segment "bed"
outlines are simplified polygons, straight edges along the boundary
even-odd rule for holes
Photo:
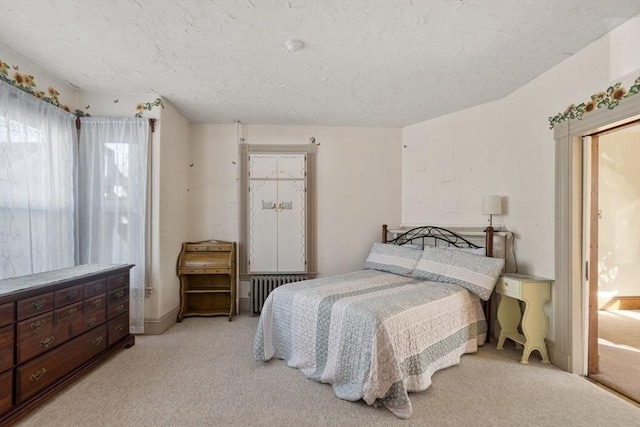
[[[288,366],[299,369],[305,376],[316,381],[331,384],[337,397],[353,401],[362,399],[369,405],[383,405],[400,418],[407,419],[412,414],[409,393],[428,389],[434,372],[459,363],[462,354],[475,352],[486,341],[487,327],[482,302],[488,300],[505,261],[480,255],[483,250],[457,234],[439,227],[420,227],[409,231],[388,242],[373,244],[362,270],[340,275],[283,285],[272,292],[263,306],[254,340],[254,359],[265,362],[273,358],[284,359]]]

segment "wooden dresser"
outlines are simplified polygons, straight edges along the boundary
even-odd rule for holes
[[[187,316],[207,316],[228,315],[231,322],[235,311],[236,279],[236,247],[235,242],[211,240],[199,242],[187,242],[183,243],[176,270],[180,280],[180,293],[181,303],[177,319],[180,323]]]
[[[11,424],[94,366],[105,357],[118,349],[134,345],[134,336],[129,333],[129,272],[133,265],[83,265],[71,268],[0,280],[0,425]]]

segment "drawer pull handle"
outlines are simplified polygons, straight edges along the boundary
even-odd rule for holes
[[[115,279],[115,283],[119,284],[124,282],[124,277],[122,276],[120,277],[119,277]]]
[[[124,304],[119,304],[121,305],[116,306],[115,310],[116,312],[120,312],[124,310]]]
[[[46,301],[45,299],[41,299],[41,300],[36,301],[31,304],[37,311],[46,305]]]
[[[99,283],[97,283],[93,285],[93,289],[96,290],[101,290],[103,287],[103,283],[101,282]]]
[[[91,326],[96,323],[96,319],[97,320],[95,316],[93,316],[85,321],[85,323],[87,326]]]
[[[35,322],[34,322],[30,325],[31,329],[36,330],[40,329],[45,325],[46,321],[45,319],[41,319]]]
[[[101,345],[99,344],[102,342],[103,338],[104,337],[100,336],[96,338],[92,341],[92,344],[95,346]]]
[[[68,317],[76,313],[77,312],[77,308],[75,307],[66,311],[65,314]]]
[[[78,294],[77,290],[71,290],[73,291],[69,291],[66,296],[70,299],[76,297]]]
[[[124,326],[121,324],[119,325],[118,325],[113,329],[117,332],[119,332],[123,330]]]
[[[36,380],[36,381],[40,379],[46,372],[46,368],[43,368],[30,375],[30,377],[29,377],[31,381]]]
[[[102,298],[101,298],[94,300],[92,303],[94,307],[98,307],[102,302]]]
[[[116,291],[115,296],[116,298],[120,298],[125,295],[123,294],[125,293],[124,290],[121,290],[117,292]]]
[[[55,338],[54,336],[49,336],[49,337],[43,340],[39,343],[42,347],[46,348],[48,347],[54,342]]]

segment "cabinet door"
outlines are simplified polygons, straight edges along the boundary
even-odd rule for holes
[[[250,179],[277,179],[278,169],[278,155],[266,154],[251,154],[249,161],[249,175]]]
[[[278,239],[277,206],[277,181],[257,180],[250,181],[249,204],[249,269],[252,272],[278,272],[277,246]]]
[[[250,183],[249,200],[249,271],[257,273],[298,272],[306,272],[306,156],[302,154],[251,154],[249,162],[249,179]]]
[[[304,272],[306,268],[306,264],[305,205],[305,189],[303,180],[287,180],[278,182],[278,203],[277,226],[277,239],[278,271],[285,272]]]
[[[286,179],[304,179],[306,175],[306,164],[305,160],[306,156],[302,154],[288,154],[284,155],[279,155],[277,163],[278,177],[279,180]]]

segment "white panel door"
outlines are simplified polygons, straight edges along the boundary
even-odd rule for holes
[[[254,272],[278,272],[278,260],[277,247],[278,237],[277,180],[253,180],[250,182],[249,203],[249,271]]]
[[[278,179],[304,179],[306,175],[305,155],[299,154],[286,154],[284,155],[279,155],[277,167],[278,171]]]
[[[305,248],[306,244],[305,225],[305,203],[304,180],[284,180],[278,182],[278,236],[277,240],[278,264],[278,271],[285,272],[300,272],[305,271],[306,257]]]
[[[249,158],[249,180],[250,184],[249,201],[249,271],[253,273],[306,272],[306,156],[302,154],[251,154]]]
[[[249,161],[249,175],[250,179],[257,179],[261,178],[266,179],[277,179],[278,175],[278,155],[268,154],[251,154]]]

